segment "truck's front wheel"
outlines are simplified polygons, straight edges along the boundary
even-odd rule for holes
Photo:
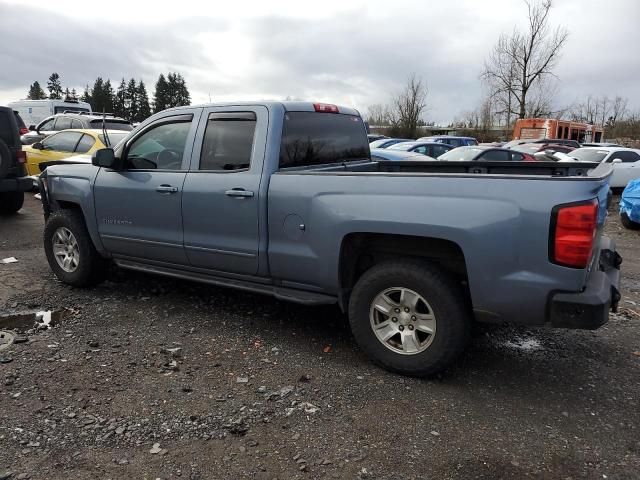
[[[76,287],[84,287],[93,285],[103,280],[105,275],[107,264],[106,260],[101,257],[94,247],[81,214],[74,210],[62,210],[54,213],[48,218],[44,232],[44,247],[48,262],[55,275],[63,282]]]
[[[398,261],[378,264],[363,274],[355,286],[350,299],[349,314],[353,335],[360,346],[376,363],[389,370],[403,374],[417,376],[431,375],[445,368],[461,353],[469,337],[470,319],[468,304],[460,287],[446,272],[431,264],[411,261]]]

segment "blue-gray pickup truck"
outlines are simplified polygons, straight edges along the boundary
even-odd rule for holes
[[[612,241],[602,235],[609,189],[610,165],[544,162],[372,161],[363,120],[356,110],[328,104],[293,102],[223,103],[176,108],[152,115],[114,148],[97,151],[89,164],[50,166],[39,179],[45,216],[44,246],[49,264],[59,279],[72,286],[88,286],[101,280],[110,261],[123,268],[268,294],[284,300],[308,304],[338,304],[348,315],[355,340],[374,361],[392,371],[410,375],[428,375],[443,369],[464,349],[473,321],[498,322],[594,329],[606,322],[619,300],[619,268],[621,260]]]

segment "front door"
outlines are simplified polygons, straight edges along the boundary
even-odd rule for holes
[[[189,261],[194,266],[217,271],[244,274],[255,274],[258,269],[260,185],[267,132],[268,111],[264,106],[217,107],[204,110],[201,123],[195,143],[191,166],[185,181],[183,199],[184,244]]]
[[[193,141],[201,109],[193,109],[167,115],[144,127],[124,145],[118,154],[122,161],[122,168],[117,170],[101,168],[96,179],[94,195],[99,234],[106,249],[115,255],[178,265],[188,265],[183,243],[182,208],[183,185],[192,151]]]
[[[612,162],[617,159],[621,161],[614,163],[612,176],[610,180],[610,185],[615,188],[623,188],[632,180],[640,177],[640,155],[634,151],[628,150],[621,151],[617,151],[611,154],[607,162]]]

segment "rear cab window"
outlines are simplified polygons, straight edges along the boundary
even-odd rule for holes
[[[369,144],[364,123],[361,117],[347,114],[304,111],[306,112],[289,112],[285,113],[279,160],[279,169],[341,163],[359,160],[368,160],[370,156]]]
[[[209,115],[202,146],[199,169],[203,171],[239,171],[249,169],[255,134],[257,118],[255,112],[216,112]]]

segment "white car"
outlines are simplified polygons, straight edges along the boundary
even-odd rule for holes
[[[610,181],[611,188],[624,188],[629,181],[640,177],[640,149],[635,149],[620,147],[583,147],[574,150],[567,154],[556,153],[553,155],[561,161],[572,161],[595,162],[600,163],[604,162],[613,164],[613,174]]]

